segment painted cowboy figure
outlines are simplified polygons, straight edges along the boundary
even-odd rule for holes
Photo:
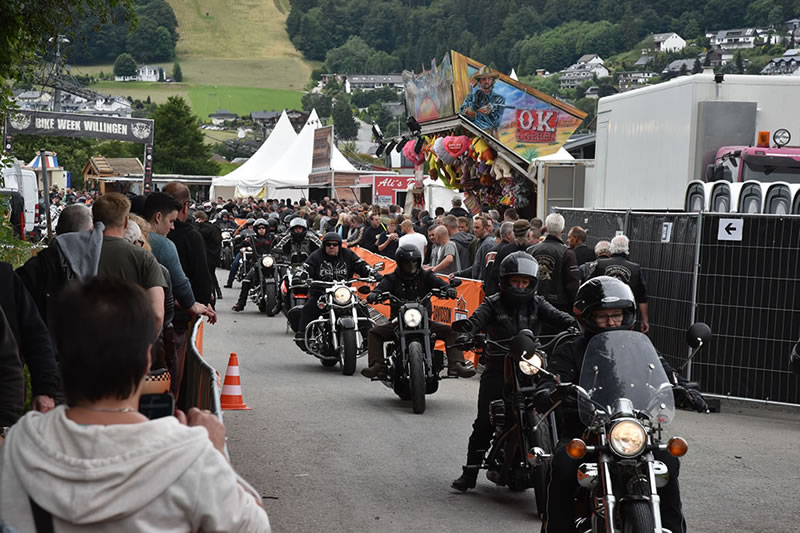
[[[479,127],[495,135],[497,130],[500,126],[501,117],[505,108],[505,97],[493,92],[495,83],[500,74],[485,66],[471,76],[470,81],[472,87],[462,103],[459,112],[469,118]]]

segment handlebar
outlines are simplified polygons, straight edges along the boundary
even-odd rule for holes
[[[451,299],[451,297],[447,295],[447,291],[452,288],[450,285],[446,287],[438,288],[434,288],[428,293],[416,302],[424,304],[428,303],[432,297]],[[409,300],[404,300],[389,292],[384,292],[379,294],[376,303],[380,303],[388,300],[390,303],[394,303],[398,305],[403,305]]]

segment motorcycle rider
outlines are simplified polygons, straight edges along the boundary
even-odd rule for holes
[[[557,348],[549,362],[548,371],[559,376],[562,383],[576,383],[580,375],[585,350],[592,336],[598,333],[615,330],[631,330],[636,320],[636,303],[630,287],[618,279],[607,276],[599,276],[584,283],[577,291],[574,312],[581,325],[584,335]],[[536,409],[543,413],[559,400],[564,400],[556,411],[560,442],[552,457],[548,486],[547,509],[545,515],[545,533],[560,533],[573,530],[575,521],[573,496],[577,487],[577,470],[582,461],[570,458],[566,453],[566,444],[570,440],[581,436],[585,428],[579,418],[574,396],[568,388],[560,388],[552,377],[544,375],[537,386]],[[686,532],[686,525],[682,512],[678,477],[680,466],[679,460],[665,451],[657,450],[652,453],[656,459],[664,463],[669,471],[669,482],[659,490],[662,525],[675,533]],[[706,411],[707,407],[701,395],[695,391],[687,397],[698,411]],[[662,360],[667,376],[675,376],[674,371]]]
[[[307,259],[313,252],[320,248],[322,244],[318,237],[312,232],[308,232],[307,227],[307,221],[300,217],[295,217],[290,222],[288,231],[274,246],[274,253],[285,255],[291,262],[298,256],[305,256],[303,260]]]
[[[241,248],[247,245],[249,237],[254,237],[256,233],[253,228],[256,219],[248,218],[243,226],[237,228],[234,233],[233,238],[233,243],[236,254],[231,264],[228,278],[224,288],[232,288],[232,284],[238,270],[242,257]]]
[[[254,227],[256,232],[254,236],[248,237],[248,243],[253,249],[254,258],[269,253],[272,246],[272,236],[267,233],[268,225],[265,219],[261,218],[255,221]],[[233,311],[240,312],[245,309],[250,288],[258,273],[256,263],[254,262],[243,281],[237,303],[232,308]]]
[[[381,293],[388,292],[405,301],[422,299],[433,288],[447,288],[449,297],[457,297],[457,290],[430,271],[422,269],[422,255],[417,247],[410,245],[400,246],[395,254],[396,268],[394,272],[386,275],[367,297],[367,303],[376,303]],[[362,370],[361,374],[368,378],[381,377],[386,374],[386,367],[383,357],[383,342],[395,339],[394,325],[390,323],[373,327],[368,334],[368,367]],[[440,340],[445,342],[449,374],[464,378],[475,376],[475,369],[465,364],[463,351],[453,346],[458,340],[458,335],[450,326],[429,320],[430,331]],[[391,319],[395,318],[399,309],[397,304],[391,303]]]
[[[486,298],[469,319],[472,332],[485,331],[489,340],[509,339],[522,329],[529,329],[535,332],[542,321],[555,330],[563,330],[577,325],[575,319],[568,314],[558,310],[536,293],[539,264],[533,257],[522,251],[516,251],[505,257],[499,267],[500,291]],[[474,466],[482,463],[485,452],[489,446],[494,430],[489,418],[489,406],[492,401],[502,399],[505,380],[505,356],[507,351],[488,344],[485,350],[487,364],[481,376],[478,398],[478,411],[468,445],[467,466],[463,467],[461,476],[452,482],[452,487],[462,492],[475,487],[479,469]]]
[[[215,219],[214,224],[222,231],[232,231],[237,230],[238,226],[235,221],[231,218],[229,211],[223,208],[219,213],[219,217]]]
[[[372,272],[370,266],[352,251],[342,247],[342,238],[338,233],[330,232],[325,234],[322,240],[323,247],[313,252],[305,262],[306,268],[310,280],[324,281],[328,282],[351,279],[355,273],[362,278],[368,278]],[[309,290],[309,297],[303,308],[298,329],[295,335],[295,342],[305,351],[304,336],[306,327],[310,322],[320,317],[322,312],[317,303],[320,296],[325,292],[321,289],[313,288]],[[362,304],[356,308],[362,316],[367,316]],[[363,330],[362,334],[366,339],[367,332]]]

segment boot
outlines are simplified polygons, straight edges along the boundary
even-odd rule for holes
[[[466,492],[467,490],[475,488],[479,469],[483,461],[483,453],[469,451],[467,458],[467,464],[462,469],[462,475],[451,483],[451,487],[461,492]]]
[[[242,283],[242,285],[237,303],[232,307],[232,310],[239,312],[245,309],[251,283],[250,280],[245,279]]]
[[[474,376],[476,372],[471,362],[461,361],[456,361],[448,364],[448,375],[452,376],[456,376],[460,378],[469,378]]]
[[[361,374],[365,377],[372,379],[378,377],[384,377],[386,374],[386,368],[385,364],[381,363],[375,363],[361,370]]]

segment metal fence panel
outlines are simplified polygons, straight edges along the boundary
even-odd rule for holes
[[[709,323],[714,333],[713,342],[699,354],[693,364],[706,391],[738,397],[800,404],[800,390],[797,386],[797,379],[788,370],[788,355],[798,336],[800,283],[796,265],[800,256],[800,217],[765,215],[729,215],[705,214],[701,245],[701,263],[698,287],[698,319]],[[733,218],[743,220],[741,241],[720,240],[720,220]]]
[[[191,337],[186,350],[186,357],[179,401],[179,407],[185,411],[192,407],[196,407],[200,409],[208,409],[222,420],[222,411],[220,403],[220,391],[217,372],[203,357],[198,350],[198,337],[202,323],[202,319],[197,319],[193,325]]]

